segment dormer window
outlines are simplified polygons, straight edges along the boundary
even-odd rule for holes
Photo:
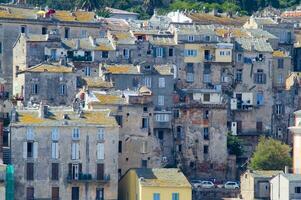
[[[188,38],[188,39],[189,42],[193,42],[194,40],[194,36],[193,35],[189,35]]]

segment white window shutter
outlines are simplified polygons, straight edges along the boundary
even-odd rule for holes
[[[54,141],[58,141],[59,137],[59,135],[58,128],[53,128],[52,131],[52,140]]]
[[[23,142],[23,158],[27,158],[27,142]]]
[[[27,136],[27,140],[29,141],[33,141],[34,140],[34,136],[33,129],[32,127],[27,127],[27,131],[26,132]]]
[[[76,159],[76,152],[75,154],[76,150],[75,147],[76,149],[75,145],[77,144],[73,143],[72,144],[72,155],[71,159],[74,160]]]
[[[80,155],[79,148],[79,144],[77,143],[75,144],[76,148],[76,153],[75,151],[76,155],[76,159],[79,159]]]
[[[104,159],[104,144],[102,143],[98,143],[97,146],[97,159],[100,159],[98,160],[103,159]]]
[[[58,143],[54,142],[52,144],[52,157],[51,155],[52,159],[58,159],[59,157],[59,147]]]
[[[34,142],[33,145],[33,157],[35,160],[38,156],[38,142]]]

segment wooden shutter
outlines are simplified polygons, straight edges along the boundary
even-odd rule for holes
[[[34,142],[33,145],[33,158],[36,159],[37,159],[38,155],[38,142]]]
[[[52,180],[59,180],[59,163],[52,163]]]
[[[72,176],[72,164],[70,162],[68,165],[68,176]]]
[[[79,147],[79,143],[75,143],[76,145],[75,144],[76,148],[76,159],[80,159],[80,152]]]
[[[237,132],[239,135],[242,131],[242,121],[237,121]]]
[[[82,172],[82,163],[77,164],[79,165],[79,174],[83,173]]]
[[[53,128],[52,131],[52,140],[54,141],[58,141],[59,137],[58,128]]]
[[[57,142],[52,142],[51,158],[54,159],[58,159],[59,157],[59,146]]]
[[[97,164],[97,180],[103,180],[104,178],[104,164]]]
[[[27,163],[26,168],[27,168],[26,171],[26,176],[27,180],[34,180],[34,163]]]
[[[73,143],[72,142],[71,153],[71,159],[74,160],[76,159],[76,150],[75,147],[76,149],[75,145],[77,144]]]
[[[52,187],[52,200],[59,200],[59,187]]]
[[[98,143],[97,146],[97,159],[104,159],[104,144],[102,143]]]
[[[34,200],[34,188],[32,187],[27,187],[26,190],[26,199],[29,200]]]
[[[23,158],[27,158],[27,142],[23,142]]]

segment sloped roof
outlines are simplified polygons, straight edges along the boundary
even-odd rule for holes
[[[135,44],[136,38],[131,31],[113,31],[110,33],[114,36],[113,37],[117,44]]]
[[[277,24],[272,18],[268,18],[264,17],[262,18],[260,17],[256,18],[258,17],[252,19],[259,25],[264,25]]]
[[[41,64],[34,66],[19,72],[20,73],[26,72],[39,73],[72,73],[73,71],[73,67],[61,65],[57,63],[41,63]]]
[[[247,29],[247,33],[248,31],[250,35],[256,38],[262,38],[273,39],[277,39],[277,37],[276,36],[272,34],[267,31],[260,29]]]
[[[148,168],[140,168],[138,169],[134,169],[135,172],[139,180],[139,183],[144,187],[184,187],[191,188],[191,185],[185,176],[179,169],[173,168],[152,168],[154,169]]]
[[[115,46],[114,45],[109,39],[105,38],[99,38],[95,39],[96,44],[95,47],[89,38],[83,38],[79,39],[63,39],[62,42],[66,48],[75,49],[77,49],[76,45],[79,40],[79,49],[87,50],[104,51],[111,51],[115,50]]]
[[[75,125],[79,126],[84,125],[90,125],[113,126],[117,126],[115,118],[110,116],[110,110],[87,111],[85,110],[81,119],[76,112],[74,112],[70,109],[59,108],[55,110],[50,109],[47,118],[40,118],[38,114],[38,110],[22,110],[18,111],[18,121],[12,124],[15,125],[25,125],[42,126],[53,125],[58,126],[62,126],[64,121],[66,121],[68,125]],[[66,120],[63,119],[64,114],[68,114],[68,119]]]
[[[105,65],[106,70],[110,73],[115,74],[140,74],[137,66],[135,66],[131,64],[117,64],[115,65]]]
[[[127,103],[126,99],[121,96],[119,95],[121,94],[107,93],[96,93],[96,92],[94,94],[97,99],[98,99],[98,103],[97,101],[93,101],[92,104],[101,105],[122,105],[127,104]]]
[[[106,7],[105,9],[109,11],[110,13],[115,14],[130,15],[140,15],[138,13],[130,12],[125,10],[115,9],[117,8]]]
[[[251,172],[250,171],[250,175],[254,177],[272,177],[279,174],[279,173],[283,173],[283,171],[279,170],[255,170]]]
[[[301,182],[301,175],[299,174],[294,174],[282,173],[281,175],[287,179],[287,180],[292,181],[297,181]]]
[[[106,89],[113,88],[113,84],[111,82],[105,81],[101,78],[99,77],[83,77],[84,82],[85,80],[85,85],[86,85],[90,88],[102,88]]]
[[[240,50],[252,51],[254,50],[260,52],[273,52],[273,50],[271,46],[265,39],[253,38],[236,38],[236,48]]]
[[[154,45],[163,46],[172,46],[177,44],[177,43],[174,37],[172,36],[159,36],[161,35],[155,36],[155,35],[151,37],[150,36],[149,42]]]

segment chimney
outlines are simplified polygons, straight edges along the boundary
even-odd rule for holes
[[[48,110],[48,106],[43,104],[41,101],[39,109],[39,117],[42,118],[47,118]]]
[[[78,50],[80,47],[80,39],[77,39],[76,42],[76,49]]]

